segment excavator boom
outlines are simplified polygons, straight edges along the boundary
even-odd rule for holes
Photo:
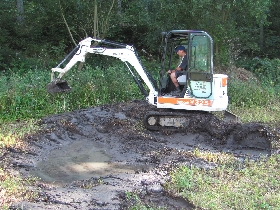
[[[67,82],[60,79],[78,62],[85,62],[85,58],[87,53],[97,54],[114,57],[120,60],[125,63],[130,72],[133,76],[135,81],[138,85],[143,94],[150,103],[153,104],[158,94],[157,90],[157,84],[153,79],[148,73],[142,65],[134,47],[130,45],[103,40],[94,39],[89,37],[80,42],[78,46],[69,54],[65,58],[56,68],[52,68],[51,81],[47,86],[47,91],[52,94],[63,92],[67,92],[71,89]],[[145,90],[142,84],[133,72],[128,64],[128,63],[133,67],[149,89],[149,93]],[[71,56],[73,57],[71,59],[64,68],[60,68],[61,65]],[[92,47],[92,42],[96,42],[100,44],[106,45],[106,47],[102,46],[98,46]],[[60,74],[55,78],[55,72]],[[112,48],[108,48],[109,45]]]

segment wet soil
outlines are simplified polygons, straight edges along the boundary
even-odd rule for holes
[[[216,165],[190,155],[190,151],[198,148],[205,151],[232,153],[240,159],[248,157],[256,158],[262,155],[271,155],[271,143],[273,136],[264,125],[257,123],[242,124],[223,121],[211,114],[189,113],[190,122],[188,127],[177,131],[150,131],[144,128],[142,117],[149,111],[168,111],[166,110],[158,110],[145,102],[136,100],[131,102],[90,108],[46,117],[41,121],[44,132],[34,136],[29,136],[26,140],[28,146],[26,151],[10,150],[5,159],[8,168],[18,172],[24,177],[36,176],[40,178],[35,184],[31,184],[30,189],[38,193],[38,197],[33,200],[15,203],[11,208],[18,209],[126,209],[135,203],[136,199],[128,199],[129,195],[136,195],[145,205],[153,207],[165,207],[165,209],[192,209],[197,208],[187,200],[174,197],[164,190],[164,184],[170,180],[169,173],[174,168],[183,165],[192,165],[204,168],[212,168]]]

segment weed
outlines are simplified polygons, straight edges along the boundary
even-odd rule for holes
[[[7,172],[2,168],[0,168],[0,197],[1,195],[0,207],[7,208],[8,210],[9,205],[14,202],[25,199],[31,199],[36,197],[36,193],[29,190],[24,185],[30,185],[30,183],[34,183],[35,179],[30,177],[25,179],[23,179],[18,176],[13,175]],[[22,121],[11,123],[5,123],[0,126],[0,155],[2,151],[1,149],[10,147],[23,149],[27,146],[23,140],[26,135],[31,135],[39,131],[40,129],[37,121],[31,119],[27,121]]]

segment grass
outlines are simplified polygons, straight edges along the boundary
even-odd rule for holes
[[[23,148],[24,142],[22,141],[26,136],[27,135],[31,135],[40,131],[39,120],[30,119],[29,120],[10,123],[5,123],[1,125],[0,126],[0,148],[17,147]]]
[[[0,197],[1,197],[0,201],[0,205],[1,209],[9,209],[10,204],[16,202],[18,202],[22,200],[30,200],[34,199],[37,195],[37,193],[32,191],[33,190],[29,190],[26,186],[30,185],[31,183],[35,181],[35,179],[31,178],[22,179],[21,177],[8,172],[0,168]]]
[[[114,103],[122,101],[127,101],[133,98],[143,98],[137,87],[132,79],[124,69],[124,66],[116,65],[105,70],[100,68],[92,69],[91,67],[87,66],[80,72],[74,68],[71,72],[64,77],[72,88],[69,94],[62,94],[52,95],[46,92],[45,86],[50,82],[50,71],[37,70],[33,70],[23,74],[17,74],[13,73],[7,74],[3,74],[0,78],[0,123],[3,122],[27,119],[38,119],[47,115],[69,111],[109,103]]]
[[[166,210],[166,208],[164,207],[156,207],[150,206],[142,202],[140,198],[138,197],[137,193],[130,192],[126,192],[126,199],[128,203],[129,201],[130,205],[128,208],[128,210]]]
[[[263,158],[256,161],[247,160],[243,162],[236,161],[232,162],[227,160],[221,163],[215,169],[209,170],[193,167],[181,167],[179,168],[171,174],[172,180],[166,187],[169,191],[178,196],[184,197],[191,201],[194,205],[204,209],[264,209],[280,209],[280,173],[280,166],[279,168],[280,155],[274,155],[269,158]]]
[[[45,116],[104,104],[128,101],[132,99],[142,99],[143,97],[131,77],[122,64],[116,64],[105,69],[100,67],[93,68],[86,64],[82,72],[74,68],[64,77],[72,88],[70,94],[58,94],[54,96],[47,93],[45,87],[50,81],[50,71],[37,69],[17,73],[7,72],[2,72],[0,78],[0,157],[7,147],[20,148],[25,148],[24,137],[40,131],[39,120]],[[243,162],[238,161],[232,156],[226,154],[205,152],[194,150],[193,155],[208,162],[214,162],[219,166],[210,170],[192,167],[180,167],[171,174],[172,180],[166,185],[166,189],[178,196],[184,197],[199,207],[207,209],[280,209],[279,190],[280,171],[278,163],[280,159],[279,155],[275,155],[255,161],[247,160]],[[263,87],[256,80],[246,81],[236,78],[229,83],[229,95],[231,96],[230,111],[239,116],[242,122],[264,122],[279,128],[280,108],[279,93],[270,86]],[[31,199],[33,194],[25,188],[25,183],[29,181],[7,171],[2,163],[0,170],[0,197],[4,198],[0,206],[5,209],[13,202],[23,199]],[[137,201],[130,209],[154,209],[146,206],[136,198],[128,194],[128,198]]]
[[[236,115],[239,116],[242,122],[260,122],[264,123],[275,124],[279,123],[280,111],[280,104],[279,85],[273,85],[269,82],[265,83],[260,81],[253,73],[241,68],[232,67],[230,68],[229,77],[228,92],[230,105],[229,105],[228,109]],[[276,74],[274,78],[277,78]]]
[[[254,121],[255,122],[267,123],[270,124],[279,125],[280,113],[280,102],[278,101],[273,102],[275,103],[270,103],[261,107],[260,106],[246,107],[239,107],[230,105],[229,108],[231,111],[241,118],[241,122],[245,123]]]
[[[26,199],[27,200],[33,199],[36,195],[36,193],[31,191],[26,188],[30,183],[34,181],[34,179],[30,177],[22,179],[20,175],[16,175],[13,171],[6,170],[6,163],[4,159],[1,159],[0,170],[0,207],[7,210],[11,203]],[[4,153],[7,152],[4,148],[14,148],[19,149],[24,151],[27,147],[26,142],[25,144],[24,138],[31,135],[40,132],[40,127],[37,120],[29,119],[29,120],[10,123],[5,123],[0,125],[0,157],[4,157]]]

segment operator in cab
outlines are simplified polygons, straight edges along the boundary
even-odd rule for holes
[[[173,70],[168,70],[167,73],[169,73],[172,81],[176,88],[176,90],[171,92],[171,93],[173,96],[177,96],[180,95],[181,91],[177,78],[185,73],[183,71],[187,69],[187,64],[188,60],[186,50],[184,46],[180,45],[181,46],[177,46],[175,49],[176,54],[181,58],[181,62],[177,68]]]

